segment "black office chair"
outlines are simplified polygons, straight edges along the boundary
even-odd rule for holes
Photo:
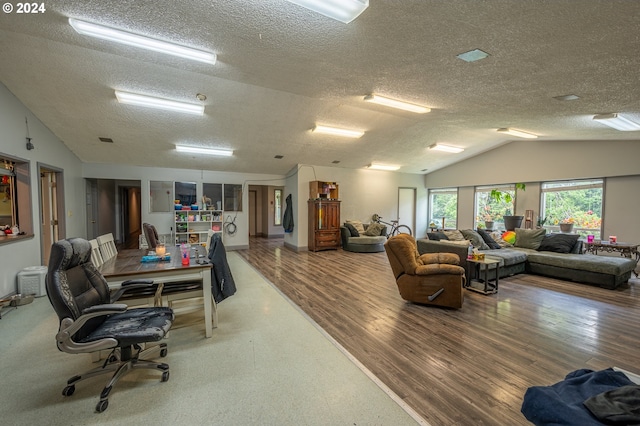
[[[52,246],[46,282],[47,295],[60,320],[60,324],[56,339],[59,350],[72,354],[96,352],[108,349],[112,350],[103,365],[80,375],[70,378],[62,392],[64,396],[71,396],[75,390],[75,386],[79,381],[105,373],[114,372],[101,394],[95,411],[101,412],[107,409],[109,393],[119,378],[132,369],[141,368],[160,370],[162,374],[161,381],[166,382],[169,378],[169,366],[164,363],[157,363],[140,358],[151,351],[160,351],[160,356],[165,357],[167,352],[166,344],[162,344],[143,350],[140,344],[162,340],[172,325],[175,316],[170,308],[162,307],[139,308],[127,310],[127,305],[113,303],[128,289],[136,289],[153,285],[152,280],[133,280],[123,283],[121,289],[111,297],[107,282],[90,261],[91,247],[89,241],[79,238],[57,241]]]
[[[154,250],[159,242],[159,236],[155,227],[155,226],[148,223],[143,223],[143,230],[146,241],[150,250]]]

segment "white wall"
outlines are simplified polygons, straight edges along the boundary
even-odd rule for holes
[[[242,205],[243,212],[225,212],[225,220],[235,220],[237,231],[233,236],[225,233],[223,240],[226,248],[230,250],[249,247],[248,187],[250,183],[259,181],[262,183],[280,185],[284,184],[284,177],[277,175],[253,174],[223,172],[204,170],[192,170],[107,164],[83,163],[83,176],[87,178],[108,179],[132,179],[141,181],[142,222],[152,223],[162,235],[171,233],[174,225],[174,213],[150,213],[150,181],[169,181],[196,182],[197,198],[202,199],[202,183],[243,184]]]
[[[38,184],[38,162],[63,170],[64,182],[66,219],[66,236],[86,236],[84,204],[84,184],[81,174],[81,164],[78,158],[13,95],[4,85],[0,84],[0,153],[30,161],[32,217],[35,238],[0,244],[0,297],[17,292],[16,281],[16,274],[25,267],[44,264],[41,258],[41,236]],[[36,149],[28,151],[26,147],[26,135],[25,116],[28,120],[30,137]]]
[[[518,182],[526,182],[526,191],[517,191],[516,214],[523,214],[526,209],[533,209],[537,218],[540,208],[540,183],[546,181],[591,178],[605,178],[603,236],[616,235],[619,241],[640,243],[640,221],[637,216],[640,209],[640,140],[632,141],[523,141],[514,142],[425,175],[425,185],[429,188],[460,187],[458,202],[458,228],[469,228],[473,226],[474,186]]]
[[[427,224],[427,194],[425,189],[422,175],[398,173],[363,169],[349,169],[318,166],[300,165],[297,175],[297,190],[294,197],[295,212],[297,220],[293,241],[287,241],[299,250],[306,249],[308,245],[308,216],[309,182],[317,180],[322,181],[337,182],[339,186],[339,196],[341,201],[341,211],[340,218],[341,222],[348,220],[360,220],[364,222],[370,222],[372,216],[375,212],[387,220],[398,218],[398,187],[416,188],[416,221],[417,235],[425,236]]]

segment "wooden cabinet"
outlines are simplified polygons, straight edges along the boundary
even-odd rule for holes
[[[309,199],[338,200],[339,198],[339,186],[336,182],[316,181],[309,181]]]
[[[340,201],[334,200],[329,201],[313,199],[308,201],[309,224],[308,249],[311,251],[316,251],[330,249],[336,249],[340,247]]]

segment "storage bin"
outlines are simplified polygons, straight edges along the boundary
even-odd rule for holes
[[[17,274],[18,288],[18,292],[23,295],[35,295],[36,297],[40,297],[46,295],[45,281],[48,267],[44,266],[31,266],[23,269]]]

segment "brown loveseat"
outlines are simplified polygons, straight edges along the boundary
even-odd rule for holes
[[[465,280],[465,270],[458,265],[460,260],[458,255],[451,253],[440,253],[419,255],[415,239],[407,234],[400,234],[387,240],[384,245],[401,297],[405,300],[417,303],[457,308],[461,308],[464,294],[463,287]]]

